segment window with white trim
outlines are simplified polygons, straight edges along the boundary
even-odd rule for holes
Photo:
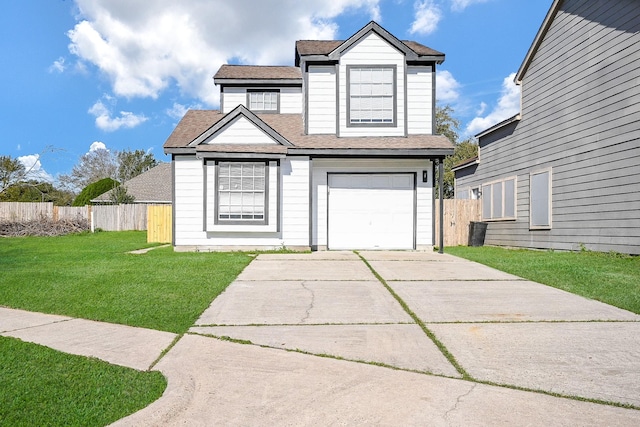
[[[482,197],[482,219],[487,221],[506,220],[512,220],[516,219],[516,185],[517,179],[515,176],[483,184],[481,193]]]
[[[247,104],[250,110],[257,112],[272,112],[277,113],[279,110],[279,96],[280,94],[278,90],[247,90]]]
[[[267,165],[263,162],[219,162],[217,169],[217,192],[216,219],[218,223],[228,222],[262,224],[266,223],[267,177]]]
[[[395,101],[396,97],[396,66],[347,66],[348,111],[347,126],[391,126],[395,125],[396,119]]]
[[[551,167],[550,169],[530,173],[530,229],[552,229],[552,176]]]

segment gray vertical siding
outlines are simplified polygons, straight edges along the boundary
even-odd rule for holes
[[[473,175],[458,174],[456,184],[461,187],[470,186],[517,174],[517,221],[491,222],[487,231],[486,244],[535,248],[575,250],[583,246],[592,250],[640,254],[640,3],[636,0],[607,1],[601,0],[568,0],[563,2],[527,71],[522,84],[522,113],[520,121],[506,126],[480,139],[481,161]],[[552,230],[529,230],[529,172],[552,167]]]

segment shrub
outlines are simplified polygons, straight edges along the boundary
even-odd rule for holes
[[[90,204],[91,200],[112,189],[120,185],[118,182],[110,178],[105,178],[100,180],[86,186],[78,195],[73,201],[72,206],[84,206]]]

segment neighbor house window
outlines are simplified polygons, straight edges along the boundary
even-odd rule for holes
[[[248,102],[249,109],[255,112],[279,112],[279,96],[280,94],[278,90],[249,90],[247,93]]]
[[[482,216],[483,220],[511,220],[516,219],[516,177],[511,177],[488,183],[482,185]]]
[[[230,222],[262,224],[266,222],[266,210],[267,166],[264,162],[219,162],[217,169],[217,210],[216,217],[219,222]]]
[[[386,126],[395,126],[396,118],[395,100],[396,96],[396,66],[347,66],[348,107],[348,126],[369,126],[373,125]]]
[[[552,223],[552,178],[551,169],[544,170],[530,173],[530,229],[551,229]]]

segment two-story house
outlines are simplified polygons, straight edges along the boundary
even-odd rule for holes
[[[164,150],[172,156],[174,193],[173,244],[177,250],[269,249],[282,247],[304,249],[426,249],[434,246],[434,178],[436,164],[453,152],[453,145],[446,137],[435,135],[435,66],[443,62],[445,55],[418,43],[400,40],[372,21],[347,40],[302,40],[295,44],[295,66],[259,66],[223,65],[213,78],[220,89],[220,111],[191,110],[187,112],[165,143]]]
[[[522,89],[521,113],[478,134],[480,156],[455,167],[457,198],[482,198],[482,219],[488,222],[486,244],[543,249],[612,251],[640,255],[640,0],[554,0],[515,78]]]

